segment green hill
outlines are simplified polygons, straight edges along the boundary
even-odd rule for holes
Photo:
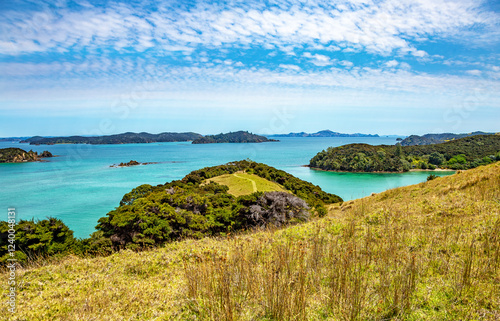
[[[219,184],[227,186],[229,188],[228,193],[236,197],[244,195],[248,195],[257,192],[282,191],[286,191],[283,187],[276,183],[260,177],[256,175],[242,172],[237,172],[237,173],[221,175],[213,178],[208,179],[207,182],[215,182]]]
[[[456,170],[474,168],[478,166],[488,164],[500,159],[500,135],[478,135],[463,138],[444,143],[438,144],[414,146],[386,145],[351,144],[338,147],[331,147],[318,153],[310,161],[309,167],[325,170],[355,172],[402,172],[414,169],[434,169],[439,168]]]
[[[170,243],[161,248],[137,252],[125,250],[107,257],[83,258],[72,256],[40,266],[17,268],[17,311],[10,320],[240,320],[499,320],[500,311],[500,163],[495,163],[416,185],[394,189],[366,198],[330,206],[327,217],[283,229],[240,234],[227,238],[207,238]],[[2,290],[6,292],[8,283],[2,282]],[[5,280],[9,277],[6,271],[0,276]]]
[[[224,134],[212,135],[208,135],[200,137],[192,142],[194,144],[200,144],[223,143],[252,143],[271,142],[275,142],[278,140],[270,139],[266,137],[253,134],[246,131],[240,131],[236,132],[232,132]]]

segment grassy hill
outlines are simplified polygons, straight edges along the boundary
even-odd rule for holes
[[[242,172],[238,172],[231,174],[226,174],[209,179],[207,181],[215,182],[219,184],[224,185],[229,187],[228,193],[236,197],[244,195],[248,195],[260,191],[260,192],[277,191],[286,191],[283,187],[276,183],[260,177],[256,175]]]
[[[361,199],[329,206],[329,216],[284,229],[249,232],[222,238],[208,238],[171,243],[155,250],[138,252],[125,250],[107,257],[82,258],[71,256],[48,265],[18,270],[18,310],[10,320],[286,320],[500,320],[500,162],[414,185],[395,189]],[[7,283],[2,281],[2,291],[6,291]],[[5,272],[0,277],[8,279]]]

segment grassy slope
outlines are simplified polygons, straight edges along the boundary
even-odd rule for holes
[[[138,253],[126,251],[107,257],[88,259],[69,257],[59,263],[20,271],[18,276],[21,286],[18,296],[18,311],[13,320],[207,320],[241,319],[246,320],[333,320],[350,319],[439,320],[500,319],[500,162],[416,185],[391,190],[369,197],[330,207],[328,217],[282,230],[243,234],[229,239],[207,239],[172,243],[161,249]],[[2,282],[2,291],[6,289],[6,282]]]
[[[233,195],[237,197],[243,195],[247,195],[259,191],[265,192],[270,191],[287,191],[276,183],[272,182],[253,174],[238,172],[239,173],[226,174],[209,179],[208,181],[213,181],[218,183],[229,187],[228,193]]]

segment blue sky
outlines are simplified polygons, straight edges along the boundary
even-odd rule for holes
[[[242,129],[265,134],[299,131],[313,132],[324,129],[352,133],[406,134],[436,132],[500,131],[500,7],[497,1],[463,0],[377,0],[175,1],[126,1],[13,0],[0,3],[0,137],[40,135],[104,135],[130,131],[193,131],[206,134]]]

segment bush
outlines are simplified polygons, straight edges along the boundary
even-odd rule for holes
[[[54,218],[50,218],[38,221],[32,220],[21,220],[16,224],[15,243],[15,254],[18,262],[23,263],[39,257],[52,256],[60,254],[75,253],[81,253],[77,240],[74,238],[73,233],[60,219]],[[0,221],[0,262],[4,264],[9,257],[8,246],[8,233],[9,227],[6,221]]]
[[[430,174],[429,176],[428,174],[427,181],[433,180],[437,178],[438,178],[438,176],[433,174]]]
[[[305,201],[291,194],[284,192],[267,192],[257,198],[255,203],[241,211],[241,219],[245,222],[247,226],[253,226],[264,227],[269,225],[278,226],[278,227],[286,224],[300,222],[308,220],[309,216],[309,207]]]

